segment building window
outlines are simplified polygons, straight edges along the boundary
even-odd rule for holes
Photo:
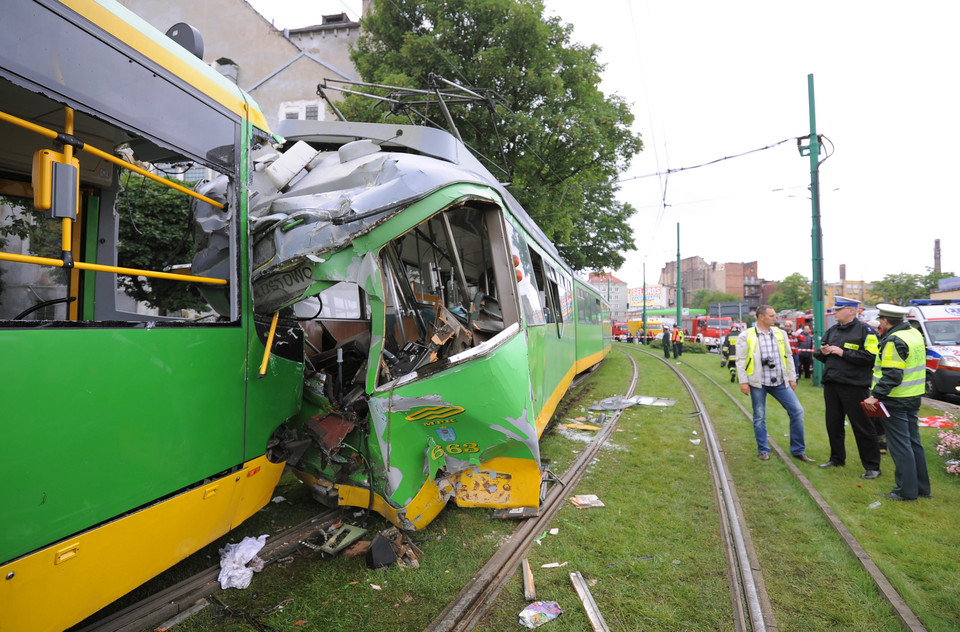
[[[319,100],[315,100],[291,101],[285,102],[280,105],[280,114],[279,118],[293,120],[325,120],[324,111]]]

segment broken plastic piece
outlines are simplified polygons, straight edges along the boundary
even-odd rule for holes
[[[563,613],[558,604],[552,601],[535,601],[524,608],[519,615],[519,620],[522,625],[529,629],[535,628],[549,621],[554,619]]]
[[[368,568],[373,569],[382,568],[394,564],[397,560],[397,556],[389,540],[380,534],[378,534],[371,543],[366,555],[366,563]]]
[[[319,548],[323,552],[334,555],[351,544],[362,536],[367,530],[351,525],[343,525]]]
[[[527,601],[536,599],[536,594],[533,576],[528,559],[524,557],[522,561],[524,597]]]
[[[609,632],[610,629],[605,622],[580,572],[570,572],[570,579],[583,605],[594,632]]]

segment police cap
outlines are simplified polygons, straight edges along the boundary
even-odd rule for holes
[[[878,318],[893,318],[902,320],[909,312],[908,308],[890,304],[883,303],[877,305],[879,312]]]

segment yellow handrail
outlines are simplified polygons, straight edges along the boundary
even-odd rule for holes
[[[225,285],[229,282],[224,279],[151,271],[138,269],[81,262],[74,262],[73,267],[77,269],[147,277],[183,281],[206,283],[216,285]],[[64,267],[64,262],[58,259],[25,255],[20,255],[0,252],[0,260],[51,266],[58,267]]]
[[[214,200],[132,164],[94,147],[72,138],[72,134],[70,134],[72,140],[76,141],[80,149],[122,167],[133,171],[169,187],[221,209],[226,208],[224,204]],[[0,110],[0,119],[23,128],[30,130],[54,140],[64,142],[64,138],[57,132],[4,112]],[[71,147],[71,142],[65,142],[65,148]]]

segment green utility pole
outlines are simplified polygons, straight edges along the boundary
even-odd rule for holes
[[[820,145],[816,130],[814,86],[813,74],[808,74],[808,85],[810,128],[809,143],[806,154],[802,146],[799,153],[810,156],[812,215],[812,253],[813,275],[812,283],[814,327],[814,348],[819,348],[825,329],[825,319],[822,238],[819,183],[819,163]],[[813,362],[813,385],[817,387],[821,386],[823,363]]]
[[[642,330],[641,344],[647,344],[647,331],[646,327],[647,315],[647,299],[645,275],[645,264],[644,262],[642,267],[643,273],[643,294],[642,298],[643,302],[642,307]]]
[[[680,247],[680,226],[678,221],[677,226],[677,268],[676,291],[676,326],[680,327],[682,318],[682,295],[681,272]]]

